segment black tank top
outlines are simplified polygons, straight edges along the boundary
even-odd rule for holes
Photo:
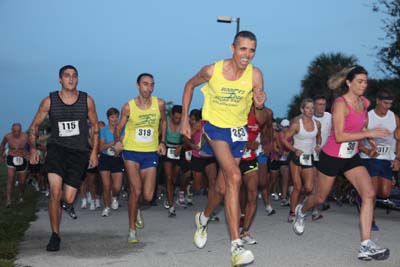
[[[76,150],[85,151],[89,151],[88,138],[88,116],[87,97],[87,93],[80,91],[77,101],[73,104],[69,105],[65,104],[60,97],[58,91],[50,92],[50,106],[49,117],[51,128],[51,134],[48,141],[48,144],[56,144],[65,147],[71,148]]]

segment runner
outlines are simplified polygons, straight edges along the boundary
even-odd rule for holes
[[[22,132],[22,127],[20,123],[13,123],[11,128],[11,132],[5,135],[1,143],[0,148],[0,161],[3,162],[5,157],[5,146],[8,145],[8,153],[6,157],[7,169],[7,180],[6,203],[6,207],[10,207],[11,203],[12,190],[14,178],[17,173],[19,193],[18,200],[21,204],[23,201],[23,196],[25,191],[26,185],[27,171],[28,163],[26,159],[28,155],[27,149],[28,141],[28,135]]]
[[[328,137],[331,130],[332,118],[331,114],[325,111],[327,103],[325,96],[318,95],[313,98],[314,104],[314,114],[313,119],[319,121],[321,125],[321,148],[326,142]],[[318,220],[323,218],[322,213],[321,215],[320,210],[325,210],[329,208],[329,205],[326,201],[324,204],[314,207],[312,213],[312,220]],[[319,161],[319,154],[315,150],[313,155],[314,165],[313,169],[314,175],[314,184],[316,184],[317,171],[316,167]]]
[[[367,129],[370,130],[376,127],[383,127],[389,130],[390,135],[384,138],[376,138],[364,140],[360,144],[360,156],[372,179],[372,182],[376,195],[385,199],[390,196],[392,188],[392,166],[395,171],[399,171],[400,161],[400,144],[399,140],[400,128],[400,124],[399,117],[390,110],[392,106],[394,98],[392,93],[386,89],[380,89],[377,93],[375,109],[368,111],[368,118]],[[374,218],[372,222],[372,230],[377,231],[379,230]],[[395,132],[397,132],[397,136],[395,139]]]
[[[50,187],[49,208],[48,208],[52,233],[48,244],[46,248],[49,251],[58,251],[60,247],[60,237],[59,232],[61,216],[61,207],[69,212],[73,211],[73,204],[76,194],[80,187],[82,176],[84,175],[88,162],[91,167],[97,166],[98,131],[97,118],[94,100],[84,92],[77,90],[78,78],[78,71],[73,65],[66,65],[59,70],[59,82],[61,85],[61,90],[52,92],[49,96],[43,99],[30,127],[29,139],[31,147],[31,153],[30,162],[34,164],[38,163],[39,159],[36,147],[36,139],[38,127],[48,114],[52,131],[47,144],[47,155],[44,167],[47,173]],[[93,145],[89,155],[88,146],[88,118],[93,128],[93,134],[92,138]]]
[[[280,124],[281,128],[281,132],[278,132],[278,137],[276,143],[280,145],[278,146],[279,150],[279,158],[278,162],[277,167],[274,167],[274,164],[271,164],[271,173],[276,168],[278,169],[281,175],[282,192],[281,197],[281,206],[290,206],[290,196],[293,190],[291,175],[289,168],[289,162],[288,157],[290,150],[283,144],[283,140],[285,133],[289,130],[290,126],[290,121],[287,119],[283,119]],[[293,143],[293,138],[288,138],[286,142]],[[293,218],[289,216],[288,220],[291,222]]]
[[[301,115],[292,120],[292,124],[282,140],[283,145],[288,148],[290,151],[288,158],[290,162],[290,170],[293,182],[293,190],[291,194],[288,220],[290,223],[294,215],[294,210],[296,206],[300,201],[300,196],[302,193],[307,195],[312,192],[314,183],[313,160],[313,153],[315,152],[319,153],[321,141],[320,128],[320,123],[312,118],[313,117],[314,109],[313,100],[309,98],[305,98],[300,104]],[[293,137],[293,144],[289,143],[287,140]]]
[[[260,123],[265,120],[264,104],[266,97],[263,86],[263,80],[261,71],[250,64],[255,54],[256,48],[256,38],[253,33],[246,31],[237,33],[231,46],[232,58],[220,61],[204,67],[192,78],[186,83],[183,96],[182,134],[191,139],[190,126],[188,120],[188,113],[193,94],[194,88],[206,82],[208,82],[202,89],[205,98],[202,112],[203,118],[206,122],[204,126],[204,133],[208,139],[202,150],[209,154],[215,154],[220,167],[217,180],[217,186],[219,193],[214,199],[208,202],[208,206],[204,212],[197,213],[195,217],[196,227],[194,242],[198,248],[203,248],[207,240],[207,222],[212,212],[224,198],[226,215],[229,226],[231,242],[231,264],[234,266],[253,263],[254,259],[253,252],[243,249],[243,244],[239,236],[239,195],[240,185],[242,180],[240,170],[238,166],[247,140],[247,132],[246,127],[248,114],[254,101],[256,117]]]
[[[371,180],[367,170],[362,164],[358,151],[358,141],[367,138],[380,138],[388,136],[390,133],[386,128],[376,128],[369,130],[365,130],[367,118],[367,109],[369,105],[369,101],[363,96],[368,84],[367,77],[367,72],[362,66],[355,66],[345,69],[330,79],[328,84],[331,89],[337,89],[345,87],[344,94],[336,99],[333,105],[332,111],[333,123],[331,132],[326,143],[319,154],[318,175],[316,188],[310,196],[305,200],[304,204],[297,205],[295,211],[296,215],[293,224],[293,229],[296,234],[300,235],[304,233],[305,219],[305,213],[317,204],[322,204],[328,195],[338,173],[343,172],[346,177],[353,185],[363,200],[363,204],[360,213],[360,220],[361,242],[358,257],[361,260],[370,260],[372,259],[383,260],[388,258],[390,253],[389,249],[378,247],[371,239],[371,227],[375,194]]]
[[[121,189],[124,169],[124,163],[121,157],[115,153],[114,140],[114,133],[115,129],[118,124],[119,114],[120,116],[119,110],[115,108],[109,108],[106,113],[108,121],[108,125],[100,129],[100,135],[99,148],[101,151],[98,168],[102,179],[103,189],[104,210],[101,215],[104,217],[108,217],[110,213],[110,206],[113,210],[117,210],[119,207],[118,197]],[[124,130],[122,130],[121,136],[124,136]],[[111,192],[112,202],[110,199],[110,194]]]
[[[159,157],[159,155],[165,155],[166,149],[166,126],[165,103],[163,100],[152,95],[154,88],[154,82],[153,75],[146,73],[141,73],[137,79],[137,86],[139,95],[124,105],[122,109],[120,121],[114,133],[115,142],[114,146],[117,156],[123,149],[122,154],[129,181],[130,192],[128,202],[129,230],[128,239],[128,243],[139,243],[136,230],[139,228],[136,224],[138,217],[143,227],[143,220],[139,208],[139,203],[141,195],[145,201],[150,202],[153,197],[156,180],[156,173]],[[125,125],[125,136],[121,140],[121,131]],[[159,129],[161,129],[161,141],[159,141]]]

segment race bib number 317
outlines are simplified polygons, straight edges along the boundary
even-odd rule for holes
[[[79,127],[79,121],[77,120],[75,121],[70,121],[58,122],[59,134],[60,137],[66,137],[75,136],[80,134]]]

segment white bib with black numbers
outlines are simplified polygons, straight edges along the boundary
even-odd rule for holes
[[[192,150],[188,150],[190,151],[186,151],[185,154],[185,158],[187,161],[191,161],[192,155]]]
[[[379,159],[386,160],[391,160],[391,146],[385,145],[378,145],[377,147],[377,151],[379,155],[375,158]]]
[[[246,147],[242,156],[243,159],[250,158],[251,156],[251,150],[247,148]]]
[[[23,157],[17,156],[15,157],[13,157],[13,163],[15,166],[19,166],[23,165],[24,160]]]
[[[73,121],[68,121],[58,122],[59,134],[60,137],[65,137],[76,136],[80,134],[79,125],[79,121],[77,120]]]
[[[153,139],[154,129],[150,128],[138,128],[136,129],[135,140],[138,142],[152,142]]]
[[[175,154],[176,148],[167,148],[167,158],[172,159],[176,159],[176,160],[180,159],[180,156],[178,155],[179,156],[175,156]]]
[[[248,141],[248,135],[245,127],[241,127],[237,128],[231,128],[231,136],[232,142],[244,141]]]
[[[356,141],[353,141],[349,142],[343,142],[340,147],[338,156],[341,158],[352,158],[357,152],[357,148],[358,142]]]
[[[113,147],[109,147],[107,150],[107,155],[111,156],[115,156],[115,149]]]
[[[304,166],[312,166],[312,155],[310,154],[304,154],[304,153],[300,155],[299,160],[300,164]]]

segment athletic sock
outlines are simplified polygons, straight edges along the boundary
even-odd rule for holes
[[[209,218],[210,217],[206,217],[204,214],[204,212],[201,212],[200,217],[200,221],[201,225],[205,226],[206,225],[207,225]]]

